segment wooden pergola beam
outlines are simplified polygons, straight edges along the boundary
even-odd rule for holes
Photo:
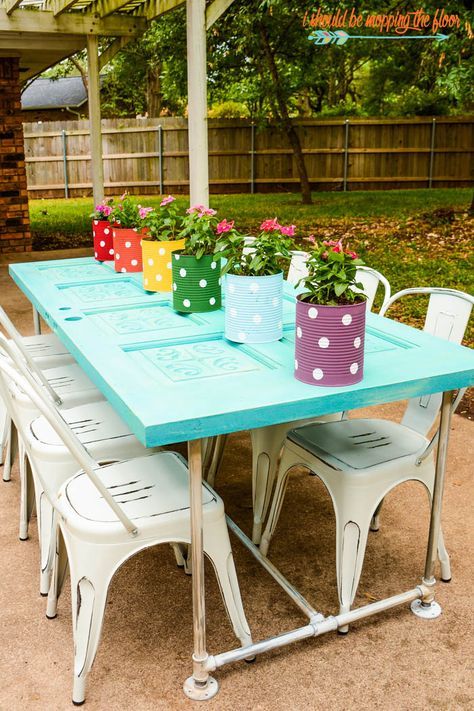
[[[108,16],[119,10],[123,7],[127,5],[130,0],[98,0],[88,7],[89,11],[93,13],[98,15],[103,18]]]
[[[177,7],[185,4],[186,0],[147,0],[140,6],[138,6],[135,12],[137,16],[143,16],[148,20],[152,20],[176,8]]]
[[[120,50],[129,42],[134,38],[132,37],[119,37],[114,40],[99,56],[99,71],[101,71],[106,64],[111,61]]]
[[[50,0],[47,5],[47,9],[52,11],[54,16],[56,17],[72,8],[76,1],[77,0]]]
[[[121,14],[116,14],[102,19],[90,13],[64,13],[55,17],[52,11],[36,11],[17,9],[10,17],[4,9],[0,9],[0,32],[14,32],[40,34],[96,35],[113,37],[138,35],[146,30],[146,20],[140,17]]]
[[[235,0],[214,0],[206,9],[206,30],[208,30],[219,18],[228,8]]]
[[[3,6],[7,15],[9,15],[19,6],[22,1],[23,0],[4,0]]]

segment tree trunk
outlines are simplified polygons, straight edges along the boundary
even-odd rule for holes
[[[153,68],[149,68],[147,72],[147,109],[148,117],[152,118],[159,117],[161,112],[162,106],[161,81],[160,80],[160,67]]]
[[[264,51],[271,77],[274,85],[276,106],[278,113],[277,117],[286,133],[290,145],[293,151],[300,181],[301,186],[302,200],[303,204],[312,204],[310,185],[300,141],[299,137],[288,112],[286,98],[282,89],[273,51],[272,51],[269,40],[268,33],[264,25],[260,23],[260,32]]]

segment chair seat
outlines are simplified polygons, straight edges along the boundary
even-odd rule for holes
[[[100,468],[99,477],[127,516],[137,524],[140,538],[157,538],[177,542],[190,543],[189,473],[186,465],[180,456],[173,452],[167,451],[113,463]],[[97,543],[99,539],[105,544],[130,544],[130,536],[89,478],[82,471],[64,483],[58,497],[58,506],[70,532],[82,540]],[[207,484],[202,484],[202,513],[205,526],[224,519],[224,506],[222,500]]]
[[[111,464],[100,469],[100,478],[128,516],[133,520],[160,516],[189,509],[189,476],[187,467],[181,458],[175,452],[160,452],[160,453]],[[77,515],[89,520],[99,522],[117,522],[117,517],[88,477],[83,473],[78,473],[63,486],[68,503]],[[210,490],[202,485],[203,506],[217,500]]]
[[[332,467],[339,470],[354,469],[365,469],[422,452],[429,441],[424,436],[405,426],[387,420],[365,419],[350,419],[337,422],[313,423],[290,431],[287,436],[290,440]]]
[[[61,415],[84,446],[90,445],[99,442],[128,436],[135,439],[130,430],[108,402],[100,401],[67,409],[61,410]],[[36,443],[41,445],[64,448],[63,442],[55,430],[44,417],[40,416],[32,421],[30,425],[30,430]]]
[[[46,334],[22,337],[22,342],[32,357],[55,355],[71,355],[60,339],[55,334],[49,333],[51,334]]]
[[[87,399],[88,402],[104,399],[101,393],[87,376],[82,369],[77,363],[70,363],[68,364],[43,370],[45,377],[55,391],[65,402],[70,403],[71,407],[75,405],[74,399]]]

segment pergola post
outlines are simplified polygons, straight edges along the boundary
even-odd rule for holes
[[[98,39],[97,35],[87,35],[88,89],[89,118],[90,132],[91,164],[94,206],[102,201],[104,197],[104,182],[102,152],[101,117],[100,110],[99,54],[98,51]]]
[[[207,80],[206,57],[206,9],[205,0],[186,0],[187,20],[187,63],[188,85],[188,129],[189,153],[190,205],[201,204],[208,206],[209,200],[208,145],[207,120]]]

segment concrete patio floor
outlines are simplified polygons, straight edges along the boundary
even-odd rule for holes
[[[331,634],[260,656],[252,666],[241,662],[224,668],[216,674],[222,689],[216,698],[202,706],[210,711],[357,710],[411,711],[473,709],[472,576],[472,503],[474,488],[472,473],[472,421],[453,416],[444,504],[443,527],[452,563],[453,581],[437,585],[437,598],[444,611],[439,619],[422,622],[404,606],[353,625],[346,638]],[[92,711],[144,711],[162,709],[197,709],[198,705],[185,699],[180,686],[191,670],[192,634],[191,611],[191,579],[176,568],[169,546],[161,546],[138,555],[120,569],[111,587],[101,645],[89,681],[86,707]],[[60,601],[58,618],[49,622],[45,616],[45,600],[39,596],[37,531],[33,520],[30,541],[18,541],[19,481],[15,466],[11,483],[0,482],[0,711],[56,711],[70,709],[72,652],[69,591],[67,587]],[[269,557],[312,603],[326,615],[337,611],[335,576],[335,529],[331,501],[317,478],[302,473],[293,476]],[[360,605],[413,587],[421,580],[427,536],[428,500],[420,484],[408,483],[391,492],[384,505],[379,533],[371,534],[356,604]],[[244,604],[255,641],[306,623],[304,617],[236,539],[232,540]],[[216,487],[224,499],[228,513],[248,533],[251,527],[250,439],[246,433],[231,436]],[[31,306],[7,275],[8,262],[90,255],[90,250],[0,256],[0,301],[24,335],[32,333]],[[226,617],[212,570],[207,566],[208,649],[212,654],[237,645]],[[399,403],[371,409],[369,414],[398,418],[403,410]]]

